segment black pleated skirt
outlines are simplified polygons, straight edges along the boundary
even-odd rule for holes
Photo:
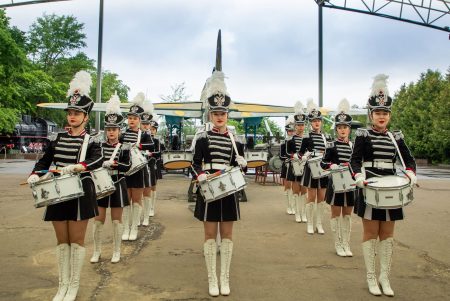
[[[236,194],[233,194],[209,203],[204,202],[204,199],[200,192],[199,188],[197,192],[197,197],[194,215],[199,221],[217,222],[236,221],[240,219],[240,210],[238,198]]]
[[[84,196],[76,198],[63,202],[52,205],[47,206],[44,216],[44,221],[64,221],[68,220],[77,221],[89,219],[94,217],[98,215],[98,211],[95,188],[94,184],[90,175],[90,173],[85,173],[81,175],[82,186],[84,192]]]
[[[283,162],[281,170],[281,173],[280,178],[282,178],[282,179],[287,177],[287,167],[285,162]]]
[[[117,175],[112,175],[114,176],[111,176],[115,184],[116,189],[114,193],[106,197],[97,200],[98,204],[99,207],[110,208],[122,208],[126,206],[131,205],[130,204],[127,191],[127,187],[125,177],[121,176],[121,177],[117,182]]]
[[[302,178],[302,180],[301,185],[310,188],[327,188],[328,184],[328,176],[326,176],[322,178],[316,179],[312,178],[311,171],[311,170],[308,164],[306,164]]]
[[[157,162],[154,158],[150,158],[148,165],[149,175],[149,179],[151,187],[152,186],[156,186],[158,177],[157,176]]]
[[[148,165],[145,165],[144,167],[135,173],[129,176],[126,176],[126,182],[127,188],[141,188],[150,187],[150,183],[148,169]]]
[[[342,207],[347,206],[353,206],[355,205],[356,195],[356,190],[348,192],[340,193],[336,193],[334,192],[332,179],[330,176],[325,197],[325,201],[329,204],[334,206],[338,206]]]

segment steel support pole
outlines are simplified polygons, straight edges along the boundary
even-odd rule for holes
[[[102,52],[103,30],[103,14],[104,0],[100,0],[99,17],[99,25],[98,42],[98,46],[97,69],[97,80],[96,97],[96,101],[97,103],[101,103],[101,98],[102,76]],[[100,112],[96,112],[95,119],[95,125],[96,132],[97,134],[100,130],[100,119],[101,115]]]
[[[320,2],[318,5],[318,59],[318,73],[319,79],[318,77],[319,87],[319,107],[323,107],[323,40],[322,13],[322,5]]]

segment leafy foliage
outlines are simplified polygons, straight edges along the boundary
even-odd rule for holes
[[[52,71],[52,69],[59,59],[65,58],[70,55],[71,51],[77,50],[86,46],[86,36],[83,32],[84,24],[78,22],[74,16],[59,16],[53,14],[49,15],[45,15],[32,24],[28,33],[28,51],[34,62],[40,66],[45,71]]]
[[[175,84],[171,86],[171,94],[165,95],[160,95],[160,97],[163,101],[172,102],[179,102],[188,101],[190,95],[186,94],[186,92],[185,81],[181,83]]]
[[[421,74],[420,78],[417,82],[402,86],[395,96],[392,113],[392,128],[401,129],[404,134],[406,142],[415,156],[419,158],[424,158],[434,162],[448,162],[450,150],[450,123],[449,118],[450,114],[450,85],[449,74],[444,78],[440,72],[429,70]]]

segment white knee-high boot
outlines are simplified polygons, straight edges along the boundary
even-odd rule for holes
[[[290,215],[294,214],[292,206],[293,193],[292,189],[288,189],[287,192],[287,213]]]
[[[376,247],[377,239],[372,239],[366,241],[362,243],[365,263],[366,267],[367,277],[367,281],[369,292],[373,295],[378,296],[382,294],[378,286],[375,269],[375,265]]]
[[[351,227],[351,216],[349,215],[344,215],[342,218],[342,226],[341,230],[342,238],[342,245],[345,252],[346,256],[351,257],[354,255],[351,251],[349,243],[350,243]]]
[[[152,191],[152,193],[150,203],[150,207],[149,216],[152,217],[155,215],[155,211],[156,199],[157,193],[156,191]]]
[[[210,296],[218,296],[219,292],[218,281],[216,271],[216,262],[217,250],[216,243],[215,239],[208,239],[204,244],[204,256],[208,274],[209,292]]]
[[[70,246],[66,243],[62,243],[64,244],[59,244],[56,248],[56,255],[58,263],[59,275],[59,287],[56,295],[54,296],[53,301],[62,301],[68,289],[70,280]]]
[[[64,301],[75,301],[79,289],[80,281],[80,276],[82,267],[84,262],[85,254],[85,248],[73,242],[70,247],[71,254],[70,261],[70,269],[71,267],[70,275],[70,279],[69,288],[63,300]]]
[[[306,192],[305,194],[301,194],[300,197],[301,216],[301,221],[304,223],[308,222],[307,221],[306,210]]]
[[[299,194],[294,194],[295,210],[295,220],[297,223],[301,223],[301,198]]]
[[[316,227],[318,234],[323,234],[325,233],[323,227],[322,222],[324,207],[324,201],[317,203],[316,220]]]
[[[140,218],[141,211],[141,207],[139,203],[135,202],[134,204],[133,202],[132,219],[132,224],[130,230],[129,240],[132,241],[136,240],[138,235],[138,226]]]
[[[343,257],[347,256],[342,245],[341,234],[341,228],[340,217],[335,217],[330,219],[330,224],[331,228],[334,238],[334,242],[336,253],[339,256]]]
[[[94,251],[92,256],[90,260],[91,263],[98,263],[101,255],[101,244],[102,244],[101,240],[101,236],[103,228],[103,223],[100,221],[95,220],[93,226],[93,237]]]
[[[116,263],[120,261],[121,251],[121,243],[122,239],[121,239],[123,231],[123,226],[120,222],[119,220],[113,220],[113,253],[111,261],[112,263]]]
[[[150,196],[144,196],[143,199],[143,220],[142,225],[144,226],[148,226],[149,224],[149,218],[151,198]]]
[[[389,278],[391,267],[392,262],[393,246],[393,237],[380,241],[379,246],[380,267],[380,271],[379,282],[381,286],[383,293],[388,296],[394,296],[394,292],[391,288]]]
[[[223,239],[221,245],[221,250],[220,254],[221,258],[221,262],[220,285],[220,291],[221,295],[225,295],[226,296],[230,294],[229,274],[233,248],[233,242],[229,239]]]
[[[130,223],[131,205],[130,205],[123,207],[122,219],[123,229],[122,240],[129,240],[130,230]]]
[[[314,215],[314,202],[308,202],[306,205],[307,226],[307,233],[310,234],[314,234],[313,213]]]

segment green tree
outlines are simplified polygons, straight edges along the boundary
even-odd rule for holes
[[[187,94],[186,93],[185,81],[171,86],[171,93],[167,95],[162,95],[158,96],[164,101],[171,102],[177,102],[188,101],[188,99],[192,96]]]
[[[15,108],[21,105],[17,103],[16,98],[19,94],[20,85],[18,84],[18,80],[23,74],[27,65],[26,55],[13,38],[10,31],[8,19],[3,10],[0,10],[0,132],[7,133],[12,131],[17,120],[17,116],[20,111]]]
[[[54,14],[49,15],[45,15],[37,19],[31,26],[27,34],[28,42],[28,47],[29,53],[34,63],[38,64],[44,71],[52,72],[52,69],[59,59],[67,58],[72,52],[80,49],[86,46],[86,36],[83,31],[84,27],[84,23],[79,23],[74,16],[58,16]]]
[[[448,103],[449,105],[448,91],[449,81],[444,79],[440,72],[431,70],[427,70],[427,72],[421,74],[417,82],[402,86],[399,91],[395,94],[392,112],[393,119],[391,128],[396,129],[401,129],[405,136],[405,140],[416,157],[428,159],[433,162],[441,162],[448,159],[444,155],[448,150],[448,129],[446,133],[445,131],[448,127]]]

